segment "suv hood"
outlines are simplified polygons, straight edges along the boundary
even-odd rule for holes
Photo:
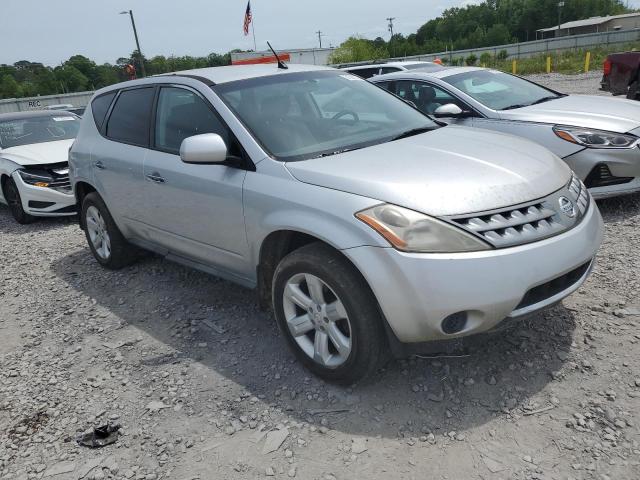
[[[74,141],[74,139],[63,140],[18,146],[0,150],[0,157],[11,161],[21,166],[38,165],[59,163],[68,161],[68,157],[69,149]]]
[[[513,120],[528,121],[561,125],[574,126],[611,131],[618,133],[626,133],[640,127],[640,102],[622,99],[600,96],[576,95],[570,95],[554,100],[513,110],[499,111],[500,117],[506,120]]]
[[[391,203],[435,216],[457,215],[495,209],[519,204],[543,197],[567,185],[571,176],[569,168],[551,152],[530,141],[509,135],[462,127],[448,126],[423,134],[329,157],[286,163],[286,167],[295,178],[302,182],[343,191]]]

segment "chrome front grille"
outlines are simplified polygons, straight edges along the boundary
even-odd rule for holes
[[[71,191],[71,183],[70,183],[68,166],[61,168],[53,168],[49,170],[54,180],[49,184],[49,188],[62,191],[66,193]]]
[[[533,242],[559,234],[572,228],[578,224],[588,209],[590,198],[586,188],[578,178],[573,176],[568,185],[564,188],[540,200],[503,209],[477,213],[471,215],[451,217],[447,219],[497,248],[509,247]]]

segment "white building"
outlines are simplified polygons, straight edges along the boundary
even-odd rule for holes
[[[551,27],[537,30],[538,38],[545,38],[563,36],[586,34],[613,31],[627,30],[636,28],[640,28],[640,12],[613,16],[595,17],[563,23],[559,27],[558,25]]]

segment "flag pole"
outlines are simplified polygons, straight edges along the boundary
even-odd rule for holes
[[[255,33],[254,24],[253,15],[252,13],[252,18],[251,25],[253,38],[254,44],[254,52],[257,52],[256,40]]]

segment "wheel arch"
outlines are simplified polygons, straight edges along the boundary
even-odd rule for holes
[[[79,213],[78,218],[80,226],[83,230],[85,227],[82,213],[82,203],[84,199],[89,193],[97,191],[95,187],[89,183],[84,181],[79,181],[75,183],[74,189],[74,193],[76,201],[77,210]]]
[[[366,279],[357,266],[340,249],[323,239],[308,233],[289,229],[283,229],[274,231],[267,235],[261,243],[257,268],[257,287],[260,307],[265,310],[271,308],[271,292],[274,273],[278,265],[283,258],[290,253],[306,245],[313,243],[319,243],[324,245],[336,252],[352,265],[354,269],[362,279],[369,289],[371,289]]]

